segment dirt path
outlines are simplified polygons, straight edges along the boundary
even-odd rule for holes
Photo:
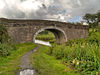
[[[30,51],[23,56],[20,61],[21,63],[20,68],[21,66],[22,70],[28,69],[32,69],[33,68],[30,60],[30,56],[38,49],[40,48],[40,45],[38,45],[38,47]]]

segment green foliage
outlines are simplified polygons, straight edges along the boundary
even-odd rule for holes
[[[16,44],[14,42],[11,42],[7,43],[0,43],[0,56],[5,57],[9,56],[11,53],[13,51],[17,49]]]
[[[87,43],[81,43],[83,44],[79,43],[78,44],[74,44],[70,47],[71,46],[63,46],[55,45],[57,46],[54,45],[52,49],[52,51],[52,54],[50,54],[54,56],[58,59],[62,59],[63,60],[64,58],[64,61],[62,62],[66,63],[70,62],[72,66],[76,68],[78,72],[81,71],[83,75],[84,73],[87,74],[91,74],[93,72],[99,72],[100,56],[99,57],[100,53],[100,49],[99,51],[100,47],[100,46],[99,46],[95,43],[91,44]],[[49,50],[50,50],[51,50],[50,48]],[[49,51],[50,53],[51,51]]]
[[[6,56],[10,55],[12,50],[13,50],[13,46],[12,48],[11,45],[5,44],[0,44],[0,56],[6,57]]]
[[[94,42],[98,44],[99,46],[100,40],[100,33],[98,32],[94,32],[96,33],[92,33],[89,38],[90,39],[88,39],[90,43],[94,43]]]
[[[77,70],[74,71],[79,72],[81,72],[82,75],[99,75],[100,73],[100,36],[99,27],[95,32],[91,32],[91,33],[89,37],[85,39],[70,40],[65,44],[67,45],[59,45],[55,44],[50,48],[49,49],[48,54],[52,56],[56,57],[56,59],[58,59],[63,60],[61,61],[65,64],[70,63],[71,66]]]
[[[90,32],[90,34],[88,38],[85,38],[73,40],[68,40],[66,43],[67,46],[72,46],[74,44],[83,44],[83,43],[87,44],[87,43],[91,44],[96,43],[98,46],[100,43],[100,33],[98,29],[96,32]]]
[[[85,43],[89,43],[89,41],[86,37],[86,39],[80,39],[72,40],[68,40],[66,43],[67,46],[72,46],[74,44],[80,44]]]
[[[9,37],[7,31],[7,30],[4,25],[0,23],[0,43],[3,43],[8,41]]]
[[[97,19],[97,15],[95,14],[90,14],[88,13],[82,18],[85,19],[87,23],[88,23],[91,28],[93,28],[98,25]]]
[[[20,61],[21,57],[31,50],[37,47],[37,45],[32,43],[22,43],[24,44],[19,44],[15,46],[16,48],[16,50],[12,50],[9,56],[5,57],[0,56],[0,75],[16,75],[15,71],[16,73],[16,71],[22,69],[18,66],[20,65]]]
[[[53,33],[49,31],[44,31],[40,33],[36,36],[36,39],[46,41],[48,41],[52,43],[56,41],[55,37]]]
[[[50,32],[46,30],[39,33],[40,34],[42,35],[43,34],[48,34]]]
[[[97,25],[98,27],[100,23],[100,11],[94,14],[87,13],[83,18],[89,25],[90,28],[92,28],[92,32],[94,32],[94,31]]]
[[[52,48],[52,52],[53,54],[52,55],[56,57],[58,59],[60,59],[64,57],[64,52],[61,50],[64,50],[64,46],[59,46],[55,45],[51,47],[54,47]]]
[[[96,32],[100,32],[100,26],[97,26],[96,28]]]
[[[36,68],[38,70],[38,74],[41,75],[80,75],[78,73],[74,73],[74,72],[71,68],[67,67],[65,66],[67,65],[62,64],[62,61],[61,60],[57,60],[54,56],[51,56],[47,54],[50,48],[46,46],[41,46],[41,48],[32,55],[31,60],[32,63],[35,69]]]
[[[70,40],[64,45],[61,45],[53,44],[53,46],[49,48],[48,49],[46,53],[50,56],[52,56],[56,58],[56,60],[61,60],[64,65],[68,64],[70,64],[66,66],[70,66],[69,65],[74,69],[75,69],[75,72],[80,72],[81,75],[99,75],[100,73],[100,29],[99,25],[96,29],[95,27],[93,32],[91,28],[90,31],[89,37],[84,39]],[[41,55],[40,59],[43,56],[43,59],[40,60],[43,61],[41,60],[45,61],[48,59],[45,60],[44,58],[46,57],[44,55]],[[37,63],[38,66],[35,68],[44,67],[39,65],[41,63]],[[36,59],[38,58],[34,56]],[[47,56],[46,56],[47,58],[49,57]],[[50,60],[52,61],[51,58]],[[39,70],[41,70],[40,68]],[[37,55],[38,57],[38,54]],[[46,66],[46,63],[45,64]]]

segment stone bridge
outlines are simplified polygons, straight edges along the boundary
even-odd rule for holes
[[[11,19],[7,19],[1,18],[0,20],[7,28],[9,35],[13,40],[20,43],[29,42],[34,42],[38,33],[42,32],[43,30],[47,30],[52,32],[55,36],[57,43],[64,43],[71,39],[86,38],[88,37],[89,33],[89,27],[84,25],[76,25],[68,23],[55,21],[43,20],[27,20],[23,19],[25,20]]]

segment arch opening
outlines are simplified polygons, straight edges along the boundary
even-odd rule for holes
[[[48,28],[43,28],[37,31],[34,36],[33,40],[35,43],[36,38],[38,34],[44,31],[48,31],[54,34],[55,38],[57,43],[60,44],[67,42],[67,37],[65,33],[62,29],[51,27],[46,27]],[[51,36],[50,34],[49,36]]]

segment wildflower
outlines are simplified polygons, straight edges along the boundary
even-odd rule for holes
[[[84,48],[86,46],[81,46],[81,48]]]
[[[0,74],[2,73],[1,71]]]
[[[97,73],[96,71],[96,75],[99,75],[98,71]]]
[[[64,68],[63,72],[67,72],[69,70],[65,69]]]
[[[79,61],[78,60],[76,64],[79,65]]]
[[[75,59],[71,62],[73,62],[74,65],[75,63]]]

